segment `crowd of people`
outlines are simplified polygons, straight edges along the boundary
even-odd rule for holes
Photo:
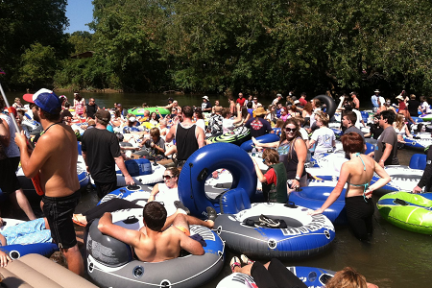
[[[239,93],[236,99],[230,97],[225,108],[217,99],[212,106],[208,96],[203,96],[201,106],[182,106],[172,98],[168,98],[168,104],[151,113],[146,109],[141,117],[127,113],[119,102],[111,109],[100,108],[92,97],[88,102],[78,93],[74,93],[73,107],[64,96],[57,97],[51,90],[43,89],[34,94],[26,94],[23,99],[30,103],[27,110],[18,97],[13,105],[17,112],[16,118],[22,129],[24,120],[36,120],[44,129],[35,135],[16,132],[10,116],[0,112],[0,165],[1,169],[0,188],[14,200],[31,221],[36,218],[15,174],[19,162],[26,177],[35,179],[35,183],[44,193],[41,205],[46,218],[43,231],[49,229],[53,241],[57,243],[68,261],[69,269],[79,274],[83,273],[83,260],[79,252],[73,223],[84,226],[100,217],[99,230],[133,246],[138,258],[143,261],[156,262],[178,257],[181,248],[198,255],[204,252],[198,240],[189,238],[188,228],[190,224],[197,224],[212,228],[215,212],[210,210],[210,220],[202,221],[187,214],[187,208],[174,198],[177,212],[168,216],[165,208],[152,199],[168,194],[177,195],[177,183],[180,170],[191,154],[205,145],[207,137],[236,132],[239,127],[249,128],[255,148],[263,150],[262,159],[269,168],[264,174],[254,161],[257,178],[262,184],[265,201],[286,203],[291,192],[308,184],[305,165],[312,151],[316,157],[334,150],[336,143],[334,129],[329,129],[329,123],[336,120],[327,114],[320,100],[316,99],[307,100],[307,95],[303,92],[298,99],[290,93],[285,99],[279,93],[268,107],[264,107],[256,96]],[[341,96],[336,112],[341,114],[343,148],[349,161],[343,164],[338,183],[322,207],[310,213],[323,213],[341,194],[343,187],[348,184],[345,199],[349,223],[356,237],[361,240],[368,240],[372,232],[372,217],[374,206],[371,199],[372,192],[391,181],[383,166],[398,164],[398,143],[404,142],[404,136],[411,137],[409,125],[414,123],[413,117],[418,116],[418,112],[430,113],[429,105],[423,96],[418,102],[415,95],[406,96],[404,92],[396,98],[398,105],[397,109],[376,90],[371,99],[374,111],[373,123],[364,123],[360,113],[360,101],[356,92]],[[143,212],[145,225],[142,231],[130,231],[113,224],[110,212],[126,208],[137,208],[126,201],[112,200],[84,214],[73,214],[80,197],[79,184],[76,172],[77,158],[77,135],[82,143],[82,154],[88,170],[95,182],[97,194],[100,199],[117,188],[115,170],[116,164],[125,177],[126,185],[133,185],[134,181],[127,170],[125,164],[127,147],[120,147],[119,142],[137,143],[135,155],[158,160],[173,156],[176,168],[167,169],[164,174],[164,183],[156,185]],[[366,137],[377,138],[377,149],[368,155],[363,155]],[[261,143],[255,139],[269,133],[277,134],[281,140],[271,143]],[[430,177],[424,177],[413,191],[418,193],[423,186],[430,185]],[[375,172],[381,177],[375,184],[368,186]],[[30,150],[27,139],[30,136],[35,147]],[[0,111],[6,109],[4,101],[0,100]],[[162,108],[171,112],[164,116],[159,112]],[[251,266],[245,270],[248,274],[257,269]],[[245,269],[238,265],[233,265],[232,270]],[[361,132],[368,124],[370,133]],[[77,133],[78,128],[85,131],[82,136]],[[432,173],[430,164],[424,173]]]

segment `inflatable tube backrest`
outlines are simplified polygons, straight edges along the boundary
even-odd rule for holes
[[[410,168],[413,169],[417,169],[424,170],[426,166],[426,158],[427,158],[425,154],[414,154],[411,158],[409,165]]]
[[[152,166],[149,160],[144,158],[139,158],[141,159],[137,159],[129,160],[125,161],[125,165],[127,169],[131,176],[136,177],[134,176],[147,175],[152,174]]]
[[[278,135],[271,133],[255,138],[260,143],[268,143],[275,142],[280,140],[280,138]],[[241,148],[247,152],[250,152],[253,148],[253,141],[251,140],[249,140],[241,144],[240,148]]]
[[[320,100],[321,104],[325,104],[326,106],[326,112],[329,116],[330,120],[333,117],[337,107],[333,99],[330,97],[326,95],[319,95],[315,97],[312,99],[316,99]]]
[[[200,217],[206,214],[206,208],[209,206],[214,207],[219,213],[219,200],[211,200],[206,196],[204,187],[207,177],[215,170],[224,168],[230,172],[233,178],[232,189],[237,188],[243,188],[245,192],[250,198],[255,194],[257,179],[252,160],[246,152],[237,145],[226,143],[214,143],[216,144],[207,145],[196,151],[189,157],[183,167],[179,178],[178,189],[179,197],[183,204],[188,207],[192,215]]]
[[[118,267],[124,265],[133,260],[133,257],[131,249],[128,245],[112,237],[102,234],[98,228],[99,218],[90,225],[88,232],[86,246],[86,253],[92,255],[96,260],[101,262],[109,266],[114,267]]]
[[[232,189],[225,192],[220,199],[220,209],[222,214],[236,214],[241,211],[247,209],[251,208],[251,204],[249,196],[244,189],[240,188],[235,188],[237,189]]]
[[[370,153],[375,151],[375,145],[371,144],[366,142],[365,145],[366,143],[366,150],[364,154],[366,154],[366,155]]]

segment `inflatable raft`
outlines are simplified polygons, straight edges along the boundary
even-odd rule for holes
[[[242,204],[246,209],[234,214],[228,213],[220,215],[216,218],[214,228],[230,249],[238,253],[246,254],[249,258],[265,258],[269,259],[274,257],[282,259],[303,259],[320,253],[329,247],[335,236],[334,226],[327,217],[321,214],[311,216],[307,214],[311,210],[301,206],[289,207],[281,203],[255,203],[251,205],[247,203]],[[273,219],[278,219],[286,221],[287,228],[268,228],[254,225],[258,220],[261,214],[263,214]],[[224,203],[223,208],[231,207],[232,210],[233,203]],[[220,202],[225,202],[224,196]]]
[[[143,207],[146,205],[153,189],[153,187],[148,185],[136,185],[132,186],[126,186],[113,191],[105,196],[101,200],[98,204],[99,205],[115,198],[123,199]],[[172,195],[163,195],[162,197],[159,192],[156,196],[155,200],[163,205],[167,211],[167,215],[171,215],[175,213],[177,209],[173,202],[179,200],[177,189],[171,189]]]
[[[330,194],[333,190],[335,185],[332,186],[315,186],[302,187],[301,191],[295,192],[291,192],[289,197],[289,201],[293,202],[297,205],[303,206],[313,210],[319,209],[324,203],[327,199]],[[343,189],[342,193],[336,201],[328,208],[321,214],[325,215],[334,225],[343,225],[348,223],[348,221],[345,209],[345,196],[347,190]]]
[[[87,237],[86,251],[87,259],[87,273],[99,287],[123,287],[127,288],[160,287],[186,288],[199,287],[207,281],[217,276],[222,268],[224,263],[224,254],[225,244],[217,234],[206,227],[193,225],[190,228],[191,235],[199,234],[205,240],[206,246],[204,247],[205,254],[201,256],[193,255],[188,255],[165,261],[156,263],[144,262],[134,259],[130,246],[109,236],[102,234],[97,227],[100,220],[96,220],[90,225]],[[136,212],[132,211],[137,216],[124,218],[128,220],[120,221],[114,223],[129,229],[139,230],[143,225],[143,220],[141,215],[135,213],[141,213],[142,209]],[[118,218],[115,211],[112,219]]]
[[[57,288],[61,287],[66,288],[74,288],[78,287],[83,288],[98,288],[95,285],[65,268],[51,260],[40,255],[35,254],[31,254],[9,263],[7,267],[0,267],[0,273],[2,276],[1,286],[11,288]]]
[[[296,267],[288,267],[286,268],[306,284],[305,285],[310,288],[323,287],[327,283],[329,279],[333,278],[335,273],[334,271],[319,268],[309,267],[304,267],[298,266]],[[240,273],[234,273],[229,275],[220,281],[216,288],[245,288],[256,287],[256,284],[252,276]]]
[[[78,155],[77,170],[77,174],[80,185],[80,188],[85,188],[90,182],[90,177],[86,170],[86,166],[83,157],[80,155]],[[31,179],[27,178],[24,173],[21,167],[19,167],[16,173],[18,179],[24,191],[31,191],[35,190],[32,182]]]
[[[412,148],[423,149],[431,145],[432,143],[431,133],[427,132],[422,132],[417,134],[412,138],[404,138],[406,148],[407,147]]]
[[[155,184],[163,181],[163,174],[166,169],[163,165],[152,163],[147,159],[141,158],[137,159],[129,160],[125,161],[126,168],[134,180],[136,184]],[[116,164],[117,186],[121,187],[126,185],[125,177],[120,170]]]
[[[232,131],[218,136],[213,136],[206,139],[211,143],[229,143],[237,145],[240,145],[246,141],[250,139],[250,131],[248,128],[244,127],[238,127],[240,128],[236,128]]]
[[[385,166],[385,170],[389,175],[391,177],[391,181],[379,190],[386,193],[397,191],[412,191],[414,187],[418,184],[423,174],[422,170],[415,169],[411,169],[410,167],[402,165],[389,165]],[[375,183],[380,177],[375,173],[372,179],[370,184]]]
[[[280,140],[280,137],[277,135],[272,133],[270,134],[266,134],[262,136],[256,138],[256,141],[260,143],[270,143],[275,142]],[[254,146],[252,140],[249,140],[240,145],[240,149],[241,148],[247,152],[251,152]]]
[[[128,114],[132,114],[136,116],[140,116],[143,117],[144,115],[144,111],[146,110],[150,112],[150,115],[152,112],[156,112],[156,110],[158,110],[160,114],[164,116],[170,114],[170,110],[163,107],[153,107],[139,108],[135,107],[128,110]]]
[[[11,259],[14,260],[28,254],[32,254],[36,253],[45,256],[50,256],[53,252],[58,250],[58,246],[54,243],[46,243],[24,244],[17,244],[2,246],[1,249],[8,254]],[[6,218],[2,218],[3,220],[3,224],[0,228],[0,234],[6,231],[12,227],[19,224],[24,223],[24,221],[13,219]]]
[[[432,193],[415,194],[404,192],[393,192],[395,193],[390,193],[380,198],[377,204],[378,209],[382,217],[394,225],[403,229],[414,232],[425,234],[432,235]]]

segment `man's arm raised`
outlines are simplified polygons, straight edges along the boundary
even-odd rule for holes
[[[30,158],[27,148],[27,139],[25,136],[23,131],[20,133],[16,132],[15,141],[20,150],[21,164],[24,173],[27,178],[32,178],[38,173],[40,169],[49,158],[51,153],[50,147],[52,147],[52,138],[48,135],[42,135],[38,141],[38,144],[33,151]]]
[[[107,212],[103,216],[99,221],[98,228],[102,233],[108,235],[117,239],[125,243],[134,247],[138,246],[141,234],[139,231],[132,230],[121,227],[112,223],[112,217],[111,213]]]

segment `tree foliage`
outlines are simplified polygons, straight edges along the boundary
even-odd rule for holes
[[[389,93],[398,93],[403,88],[420,94],[432,92],[431,78],[432,64],[432,25],[431,21],[432,2],[425,0],[347,0],[343,1],[323,0],[262,0],[258,1],[224,0],[94,0],[94,20],[90,25],[95,34],[79,32],[64,36],[54,33],[55,41],[33,31],[31,41],[26,45],[16,45],[20,55],[35,42],[54,48],[61,65],[55,77],[56,85],[105,88],[120,88],[131,91],[158,91],[172,89],[181,89],[192,91],[220,92],[230,90],[257,91],[263,93],[285,92],[292,90],[314,93],[332,90],[338,93],[355,89],[366,96],[377,87]],[[66,59],[64,55],[80,53],[89,50],[96,52],[92,59]],[[0,33],[19,38],[12,28],[5,30],[0,24]],[[57,11],[62,11],[64,1],[48,1],[57,5]],[[11,49],[0,43],[0,56]],[[57,29],[66,23],[62,15],[58,21]],[[4,0],[0,5],[0,16],[5,5]],[[48,0],[33,0],[40,5]],[[59,50],[59,45],[68,42]]]

